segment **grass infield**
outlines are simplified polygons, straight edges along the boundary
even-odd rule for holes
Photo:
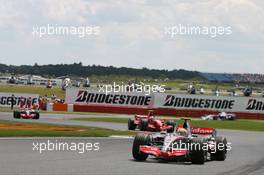
[[[58,87],[54,87],[50,89],[45,87],[45,86],[27,85],[21,85],[7,84],[5,85],[1,84],[0,87],[0,92],[17,93],[27,93],[38,94],[42,96],[47,95],[48,95],[49,98],[52,94],[54,94],[58,97],[64,99],[65,97],[65,93],[62,89]]]
[[[229,121],[213,121],[195,120],[191,120],[191,124],[192,126],[201,127],[210,127],[218,129],[226,129],[237,130],[256,131],[264,131],[264,121],[260,120],[249,120],[239,119],[241,120]],[[102,117],[98,118],[94,117],[90,118],[76,118],[71,120],[75,120],[89,121],[104,122],[108,122],[123,123],[127,123],[128,119],[124,118],[118,118]],[[175,120],[179,126],[183,124],[183,121],[177,118]]]
[[[58,125],[50,124],[44,124],[25,122],[14,121],[10,121],[0,120],[0,137],[108,137],[114,135],[132,135],[135,133],[128,131],[120,131],[101,128],[93,127],[71,126]]]

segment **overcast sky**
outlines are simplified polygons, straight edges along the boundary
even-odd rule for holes
[[[85,65],[94,64],[133,67],[139,68],[144,67],[162,69],[184,69],[211,72],[264,73],[264,0],[137,0],[22,0],[0,0],[0,63],[19,65],[24,64],[51,64],[81,62]],[[165,35],[164,29],[169,26],[176,26],[180,24],[194,26],[216,26],[231,27],[233,34],[217,36],[213,38],[208,35],[178,35],[173,38]],[[61,26],[100,26],[100,34],[81,38],[74,35],[46,35],[42,37],[33,34],[33,27],[46,26],[48,25]]]

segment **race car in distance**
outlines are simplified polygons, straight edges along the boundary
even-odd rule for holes
[[[235,114],[228,113],[224,112],[222,112],[216,115],[207,115],[200,117],[204,120],[235,120],[237,118]]]
[[[24,109],[20,109],[19,111],[14,111],[13,113],[13,117],[19,119],[21,118],[26,119],[39,119],[39,111],[33,109],[27,108],[22,108]]]
[[[227,142],[226,138],[216,136],[215,129],[211,128],[196,128],[190,133],[191,128],[187,129],[180,127],[177,132],[170,133],[166,132],[154,133],[140,133],[135,136],[133,144],[132,152],[133,158],[137,161],[145,161],[150,154],[158,159],[167,161],[186,162],[190,162],[194,164],[204,164],[205,161],[210,160],[216,160],[223,161],[226,159],[227,147]],[[179,131],[185,130],[185,132],[181,132]]]
[[[153,114],[153,111],[149,111],[148,115],[135,115],[135,116],[134,120],[129,118],[128,121],[128,129],[130,130],[134,130],[138,128],[141,131],[150,131],[155,132],[166,131],[171,133],[172,132],[175,130],[175,126],[176,124],[174,121],[170,120],[165,121],[165,120],[155,118]]]

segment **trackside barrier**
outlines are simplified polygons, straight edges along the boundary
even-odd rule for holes
[[[128,114],[145,114],[148,112],[149,108],[135,108],[127,107],[105,106],[87,105],[80,105],[66,104],[48,103],[47,106],[47,111],[51,112],[54,111],[80,112],[92,112],[107,113],[111,113]]]
[[[194,117],[199,118],[204,115],[215,114],[219,114],[219,111],[203,110],[199,110],[181,109],[172,109],[160,108],[156,108],[155,111],[156,114],[159,115],[177,116],[180,117]],[[240,119],[253,119],[264,120],[264,114],[257,113],[239,112],[232,112],[232,114],[236,114],[236,116]]]
[[[47,110],[48,112],[57,111],[72,112],[74,112],[74,105],[72,104],[68,104],[62,103],[64,104],[60,103],[48,103],[47,106]]]
[[[68,105],[66,104],[58,103],[54,103],[53,106],[53,111],[67,111],[68,109]]]
[[[47,103],[47,107],[46,108],[47,112],[52,112],[53,110],[53,103]]]
[[[14,93],[10,92],[8,93],[0,92],[0,106],[3,107],[10,107],[12,103],[13,100],[14,107],[20,107],[21,102],[21,98],[22,98],[27,102],[25,102],[26,104],[31,97],[31,101],[32,105],[34,104],[38,104],[38,99],[39,95],[38,94],[34,94],[18,93]]]
[[[264,98],[244,97],[218,96],[201,95],[179,94],[158,93],[147,95],[143,93],[131,93],[127,92],[119,93],[110,93],[106,94],[95,90],[72,88],[68,88],[66,91],[66,104],[54,104],[48,106],[48,110],[83,112],[119,113],[120,114],[147,114],[149,109],[153,109],[157,115],[163,115],[185,117],[200,117],[204,115],[213,114],[222,112],[235,113],[239,118],[250,119],[264,119]]]
[[[91,112],[106,113],[127,114],[140,114],[142,115],[147,114],[150,109],[154,110],[156,115],[162,115],[182,117],[196,117],[198,118],[204,115],[213,114],[218,114],[219,112],[220,111],[204,110],[199,110],[183,109],[179,109],[157,108],[147,108],[129,107],[125,107],[94,105],[89,105],[57,104],[49,103],[47,106],[47,111],[52,111],[83,112]],[[255,119],[264,120],[264,114],[253,113],[243,112],[232,112],[235,114],[241,119]]]
[[[126,107],[108,106],[104,106],[86,105],[74,105],[74,112],[93,112],[106,113],[110,113],[127,114],[147,114],[149,109],[150,108],[142,108],[130,107]]]
[[[71,104],[67,104],[67,112],[74,112],[73,106],[75,105]]]

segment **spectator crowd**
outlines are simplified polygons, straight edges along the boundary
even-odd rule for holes
[[[220,73],[201,73],[202,76],[209,81],[226,82],[234,82],[251,83],[264,83],[264,74],[252,74],[246,73],[242,74],[238,74]]]

